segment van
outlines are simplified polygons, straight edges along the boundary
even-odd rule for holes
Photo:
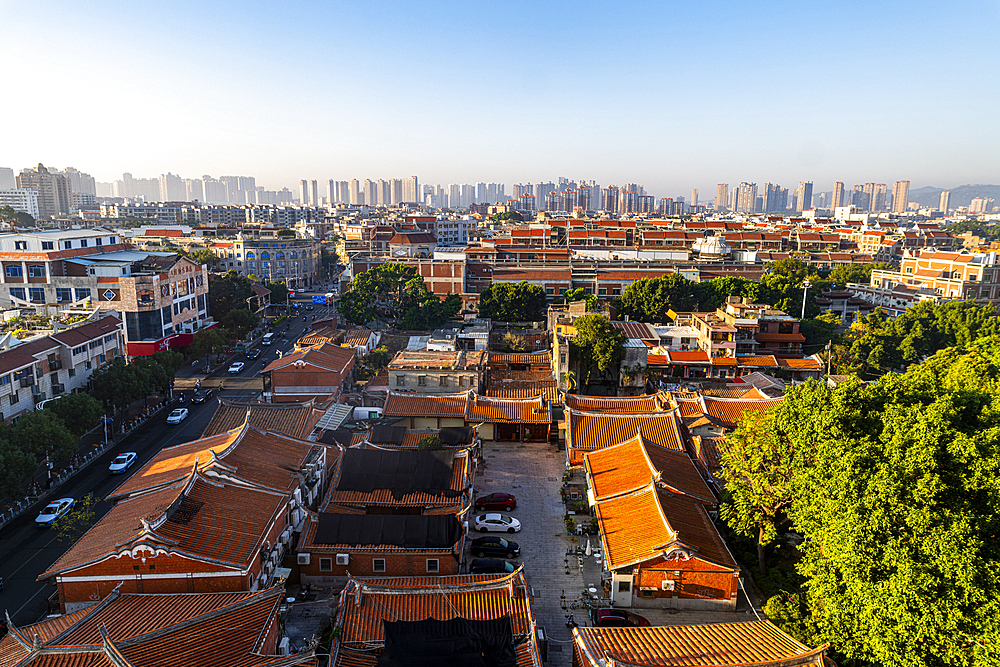
[[[271,333],[266,333],[262,339],[262,345],[266,346],[270,346],[274,340],[275,334]]]

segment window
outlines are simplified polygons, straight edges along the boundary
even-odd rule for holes
[[[44,288],[30,288],[29,293],[30,301],[38,303],[45,303],[45,292]]]
[[[0,378],[0,386],[10,384],[11,380],[11,378],[9,374],[1,377]]]
[[[255,259],[256,257],[255,253],[253,252],[249,252],[249,250],[246,254],[246,259],[250,260],[251,259]]]
[[[67,302],[72,300],[71,289],[67,288],[56,288],[56,302]]]
[[[79,346],[72,349],[72,353],[74,356],[85,353],[86,351],[86,347],[85,345],[83,346]]]
[[[439,377],[439,386],[442,387],[447,387],[447,376],[443,376]]]
[[[91,292],[90,288],[75,288],[76,300],[81,300],[86,299],[91,297]]]
[[[564,353],[560,354],[560,364],[564,365],[565,363],[566,365],[566,355],[567,354]]]
[[[72,241],[64,241],[64,249],[71,249],[72,247]]]
[[[385,559],[373,559],[373,572],[378,573],[384,573],[386,565],[385,564]]]
[[[15,241],[15,249],[18,250],[27,250],[27,241]]]
[[[426,381],[427,377],[423,375],[419,375],[421,376],[418,376],[418,386],[426,386],[427,382]]]
[[[7,265],[5,268],[5,273],[7,277],[22,277],[22,270],[21,266],[17,265]]]
[[[115,342],[116,338],[116,334],[110,334],[105,336],[103,340],[105,344],[106,343],[111,343]]]
[[[149,564],[149,570],[155,570],[155,564]]]
[[[17,391],[13,391],[10,396],[10,403],[12,406],[17,404],[19,402],[18,393]]]
[[[88,242],[87,239],[81,239],[80,242],[80,247],[86,247],[88,246]]]
[[[139,570],[139,566],[137,565],[133,565],[133,571],[137,571]]]
[[[97,246],[101,246],[103,244],[103,240],[101,237],[97,237],[95,241]]]
[[[87,370],[91,370],[92,368],[92,362],[88,360],[88,361],[85,362],[85,367]]]
[[[32,278],[43,278],[46,276],[45,267],[44,265],[28,265],[28,276]]]
[[[548,287],[545,290],[546,295],[551,296],[554,294],[554,288]]]
[[[97,340],[93,341],[91,341],[88,345],[91,350],[95,349],[100,348],[102,344],[101,340]]]
[[[618,592],[629,592],[631,583],[629,580],[618,581]]]
[[[405,384],[405,376],[399,374],[396,378],[396,386],[404,386]]]
[[[606,295],[607,293],[607,289],[605,288],[599,288],[598,290],[598,294],[602,296]]]
[[[10,293],[11,297],[16,298],[22,300],[26,300],[25,289],[23,288],[10,288]]]
[[[320,571],[325,572],[329,572],[333,569],[332,565],[333,561],[332,558],[319,558],[319,567]]]
[[[43,241],[41,245],[43,250],[53,250],[54,248],[54,242],[48,241]]]
[[[612,291],[612,295],[615,296],[619,296],[621,292],[620,288],[613,288]]]
[[[439,559],[427,559],[426,563],[427,567],[426,571],[429,573],[439,573]]]
[[[68,372],[69,377],[71,378],[75,377],[76,373],[75,369],[74,368],[70,368]]]

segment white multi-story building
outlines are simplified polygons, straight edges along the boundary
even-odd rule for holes
[[[17,189],[10,189],[0,190],[0,207],[7,206],[11,207],[16,211],[27,213],[36,219],[39,217],[38,200],[38,195],[37,191],[26,188],[21,188]]]

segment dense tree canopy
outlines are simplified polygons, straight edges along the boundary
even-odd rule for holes
[[[78,438],[91,429],[97,426],[104,413],[104,408],[101,402],[89,395],[83,392],[66,395],[53,402],[46,404],[46,408],[61,418],[69,430]]]
[[[224,274],[209,274],[209,313],[216,320],[222,322],[228,313],[235,309],[248,310],[247,299],[254,295],[249,279],[240,275],[235,271],[231,270]]]
[[[874,384],[848,383],[833,389],[814,381],[792,389],[765,425],[746,420],[737,432],[738,452],[746,442],[757,442],[762,451],[741,476],[738,457],[728,457],[727,489],[733,497],[746,496],[723,511],[732,525],[753,524],[763,512],[758,509],[784,482],[770,483],[769,457],[793,473],[787,515],[794,530],[804,536],[797,568],[805,580],[802,597],[775,596],[766,607],[772,619],[810,645],[830,642],[835,652],[856,664],[985,666],[994,664],[1000,652],[1000,435],[1000,336],[987,336],[965,347],[947,349],[901,374],[887,374]]]
[[[542,318],[546,302],[546,296],[543,287],[522,281],[518,283],[493,283],[480,293],[479,308],[479,313],[482,317],[504,322],[522,322],[537,321]]]
[[[578,363],[584,385],[589,384],[591,374],[595,368],[603,374],[613,375],[617,373],[625,356],[625,337],[622,331],[612,325],[604,315],[589,314],[577,319],[573,324],[577,334],[571,341],[571,359]]]
[[[338,310],[351,323],[362,325],[382,317],[399,328],[414,330],[424,330],[439,327],[461,310],[462,300],[460,295],[450,294],[443,299],[429,292],[415,268],[394,262],[378,265],[355,277],[339,302]]]

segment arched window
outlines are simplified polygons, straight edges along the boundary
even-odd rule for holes
[[[255,257],[256,257],[254,252],[249,252],[249,250],[246,254],[246,259],[250,260],[251,259],[255,259]]]
[[[280,251],[276,253],[276,259],[284,259],[285,257],[285,253]]]
[[[265,251],[260,254],[261,259],[270,259],[270,255],[269,253]]]

